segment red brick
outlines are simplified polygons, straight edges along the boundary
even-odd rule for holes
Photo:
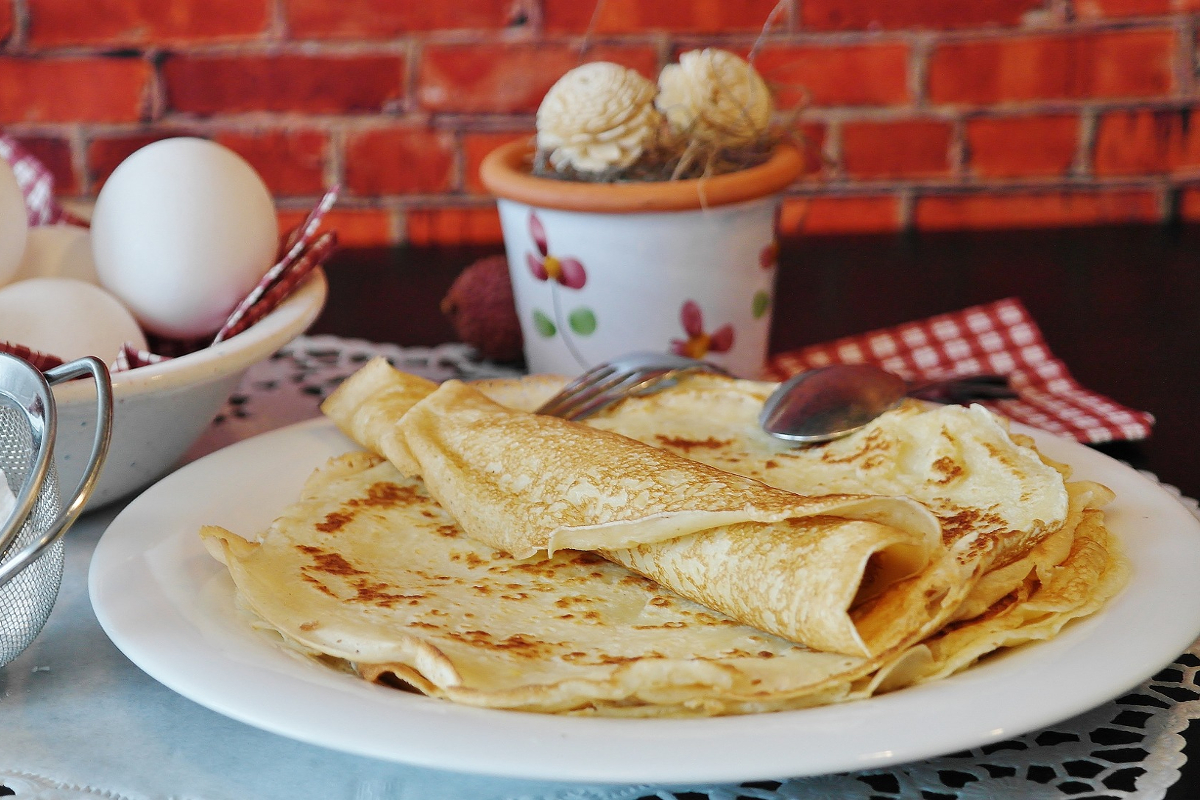
[[[495,206],[479,207],[441,207],[410,210],[407,215],[407,242],[416,246],[498,244],[502,243],[503,237],[498,214]]]
[[[862,196],[858,197],[830,197],[786,198],[782,204],[778,228],[781,237],[805,235],[890,232],[898,229],[900,221],[899,200],[892,196]]]
[[[1093,19],[1164,15],[1180,10],[1183,4],[1177,0],[1075,0],[1075,12],[1080,19]]]
[[[806,30],[864,30],[910,28],[953,29],[987,26],[1012,26],[1020,24],[1024,13],[1044,7],[1044,0],[805,0],[801,5],[801,27]]]
[[[900,43],[835,46],[766,46],[756,57],[756,66],[775,91],[779,106],[785,108],[794,107],[802,104],[819,106],[864,105],[886,105],[907,103],[910,97],[907,81],[908,46]]]
[[[646,2],[642,0],[606,0],[600,8],[594,31],[599,34],[630,33],[649,31],[666,31],[678,33],[708,33],[755,32],[762,30],[778,0],[740,0],[736,3],[725,0],[673,0],[669,2]],[[546,31],[580,33],[588,29],[596,4],[574,0],[543,0],[543,18]],[[775,29],[786,28],[788,21],[786,13],[775,20]]]
[[[12,0],[0,0],[0,40],[5,40],[12,36],[15,31],[15,27],[14,6]]]
[[[793,140],[800,147],[804,160],[804,167],[799,180],[812,180],[823,176],[827,171],[829,166],[826,162],[823,152],[827,131],[824,125],[816,123],[800,123],[795,127]]]
[[[1114,175],[1164,173],[1185,169],[1200,167],[1200,132],[1195,129],[1192,109],[1169,111],[1152,111],[1148,110],[1106,113],[1100,118],[1096,134],[1094,157],[1094,169],[1097,175]]]
[[[0,123],[26,122],[136,122],[142,116],[152,72],[149,62],[136,58],[82,58],[43,60],[0,58]]]
[[[260,131],[252,133],[225,132],[209,137],[243,156],[262,177],[276,196],[319,194],[325,190],[323,163],[328,155],[329,140],[322,132],[293,130],[289,131]],[[181,129],[95,139],[88,146],[86,152],[88,168],[93,190],[97,191],[121,162],[137,150],[153,142],[172,137],[202,134]]]
[[[950,195],[919,197],[916,204],[915,222],[918,228],[926,230],[1070,227],[1112,224],[1158,223],[1160,217],[1157,198],[1151,191],[1071,191],[1038,193]]]
[[[363,196],[394,194],[444,193],[452,188],[452,173],[454,158],[454,141],[452,133],[415,128],[385,128],[364,131],[350,135],[345,146],[345,184],[350,192]]]
[[[390,55],[333,57],[283,55],[279,56],[177,56],[169,58],[162,66],[169,106],[172,110],[203,115],[251,112],[255,111],[325,113],[379,112],[402,99],[405,73],[404,59]]]
[[[325,188],[325,164],[329,156],[330,143],[327,135],[320,131],[291,128],[287,130],[254,131],[249,133],[235,132],[223,132],[213,137],[215,141],[237,152],[253,166],[275,196],[288,196],[321,194]]]
[[[70,145],[66,140],[50,137],[18,136],[18,141],[50,171],[54,179],[54,188],[56,195],[69,195],[79,193],[80,184],[75,173]]]
[[[906,120],[897,122],[877,121],[846,122],[842,130],[842,166],[847,175],[858,178],[928,177],[948,174],[951,127],[948,123],[934,120]]]
[[[463,136],[462,145],[464,159],[463,189],[472,194],[488,194],[488,191],[482,184],[479,178],[479,167],[484,157],[493,150],[502,145],[512,141],[533,139],[534,130],[519,132],[468,132]]]
[[[285,0],[284,13],[292,38],[331,38],[380,39],[415,31],[462,29],[479,30],[500,30],[512,21],[512,0],[456,0],[452,3],[385,0],[340,0],[334,4],[327,0]]]
[[[1174,86],[1172,62],[1177,48],[1174,31],[1158,30],[1085,33],[1063,36],[1039,35],[965,42],[938,46],[931,58],[929,72],[929,94],[932,102],[985,103],[1041,99],[1074,99],[1154,96],[1169,93]]]
[[[1079,124],[1078,118],[1072,115],[1049,115],[994,118],[981,118],[968,120],[966,127],[969,166],[972,173],[985,177],[1002,177],[1061,175],[1070,171],[1077,151]]]
[[[537,109],[546,92],[561,76],[579,63],[578,49],[563,45],[523,44],[430,44],[423,48],[417,93],[420,107],[437,112],[480,113],[532,113]],[[657,52],[651,47],[602,47],[590,48],[585,61],[612,61],[635,69],[652,79],[657,73]]]
[[[1193,223],[1200,222],[1200,186],[1188,186],[1181,191],[1179,201],[1179,210],[1180,216],[1184,222]]]
[[[323,217],[319,231],[335,231],[339,247],[378,247],[398,244],[395,233],[394,213],[384,209],[343,209],[336,206]],[[279,212],[278,219],[281,234],[286,234],[302,224],[310,209],[300,210],[284,210]]]
[[[92,0],[82,3],[75,0],[28,0],[29,18],[29,43],[35,47],[47,47],[77,45],[121,45],[251,40],[265,33],[270,23],[270,0],[173,0],[169,2],[147,2],[143,0]]]

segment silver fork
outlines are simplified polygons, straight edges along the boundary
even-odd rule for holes
[[[573,380],[534,412],[571,420],[579,420],[597,413],[630,395],[645,394],[667,388],[683,375],[699,372],[709,372],[728,375],[726,371],[710,363],[682,356],[663,353],[633,353],[597,365]]]

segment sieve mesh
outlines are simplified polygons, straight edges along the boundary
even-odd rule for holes
[[[6,664],[22,652],[41,631],[54,605],[62,578],[64,562],[64,544],[60,537],[36,559],[0,588],[0,666]],[[14,494],[20,490],[34,466],[35,452],[33,428],[27,412],[8,396],[0,393],[0,468]],[[56,473],[52,462],[50,470],[41,486],[34,506],[14,541],[0,557],[2,565],[44,533],[54,522],[60,507]]]

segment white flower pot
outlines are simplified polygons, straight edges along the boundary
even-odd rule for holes
[[[775,276],[775,221],[779,193],[799,174],[801,162],[795,149],[784,145],[770,161],[758,167],[705,180],[634,184],[587,184],[532,177],[524,167],[525,148],[518,142],[490,154],[482,170],[484,182],[497,196],[515,299],[529,371],[573,375],[607,359],[635,351],[676,352],[708,360],[744,377],[759,377],[765,368]]]

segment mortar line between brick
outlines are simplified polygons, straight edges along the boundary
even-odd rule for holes
[[[1120,176],[1084,181],[1059,178],[1038,179],[1030,178],[992,180],[986,183],[976,182],[969,183],[932,180],[904,180],[840,181],[835,183],[799,184],[792,189],[793,193],[803,196],[843,196],[899,194],[905,191],[953,195],[976,195],[983,194],[1006,195],[1023,194],[1108,192],[1153,190],[1161,186],[1164,180],[1174,185],[1194,182],[1200,175],[1199,168],[1192,172],[1181,172],[1170,176],[1154,175],[1140,175]]]
[[[830,177],[834,180],[844,180],[844,174],[842,168],[842,127],[843,121],[841,117],[834,116],[826,124],[824,140],[822,144],[822,156],[825,161]]]
[[[1180,188],[1168,181],[1164,181],[1161,186],[1158,198],[1159,218],[1163,224],[1172,224],[1178,221],[1179,211],[1178,203]]]
[[[986,105],[971,105],[956,103],[942,103],[919,107],[910,105],[872,106],[827,106],[805,109],[805,118],[814,121],[827,121],[835,117],[847,121],[888,121],[915,118],[938,119],[950,122],[960,118],[970,119],[1069,114],[1082,114],[1090,110],[1100,113],[1127,110],[1157,110],[1168,111],[1191,107],[1197,103],[1195,94],[1184,97],[1173,96],[1106,98],[1087,98],[1076,100],[1053,98],[1009,102]]]
[[[458,129],[453,132],[453,152],[451,162],[450,186],[453,193],[461,195],[466,192],[466,158],[464,141],[467,131],[463,129]]]
[[[327,188],[336,185],[345,187],[345,152],[347,136],[345,128],[340,126],[334,126],[329,129],[328,133],[329,151],[322,177]]]
[[[1181,26],[1171,18],[1151,18],[1066,22],[1033,28],[978,28],[929,32],[900,29],[852,31],[788,31],[773,33],[767,44],[816,45],[879,44],[912,40],[916,37],[939,43],[955,43],[1031,37],[1162,29]],[[267,37],[234,41],[200,41],[171,46],[171,51],[192,54],[236,53],[273,54],[298,52],[328,54],[391,52],[403,45],[416,34],[402,34],[388,38],[356,40],[289,38],[285,19],[273,20],[268,24]],[[512,44],[579,46],[583,40],[579,33],[538,35],[527,29],[504,28],[492,30],[433,30],[419,32],[421,40],[432,45],[457,45]],[[664,36],[671,36],[677,43],[700,46],[724,43],[730,46],[751,46],[757,37],[757,32],[674,33],[644,32],[597,35],[589,46],[651,46]],[[48,56],[77,56],[112,51],[116,44],[91,43],[40,48],[38,54]],[[28,0],[14,0],[15,38],[21,38],[24,47],[28,32]],[[140,49],[146,46],[131,42],[126,49]]]
[[[907,78],[908,88],[912,98],[912,104],[917,108],[925,108],[928,104],[928,84],[929,62],[936,44],[934,35],[917,35],[912,38],[908,57]]]
[[[406,112],[410,112],[420,107],[418,95],[420,75],[422,44],[414,38],[407,42],[405,50],[405,70],[403,92],[403,96],[401,100],[401,108]]]
[[[28,7],[28,0],[12,0],[12,10],[14,22],[13,35],[3,48],[5,52],[19,53],[25,50],[28,41],[30,21],[30,15]]]
[[[273,0],[270,7],[270,15],[266,33],[267,40],[285,41],[290,38],[290,34],[285,11],[285,0]]]
[[[660,73],[665,65],[673,61],[672,54],[672,40],[669,34],[663,33],[658,39],[655,45],[656,53],[656,68]]]
[[[935,35],[940,43],[958,44],[974,41],[986,41],[1043,37],[1057,37],[1079,35],[1167,30],[1175,26],[1172,16],[1121,18],[1086,20],[1067,20],[1043,26],[1006,28],[976,28],[940,31]]]
[[[960,117],[951,121],[951,130],[948,157],[950,173],[960,181],[966,181],[971,179],[969,168],[971,155],[966,133],[966,121]]]
[[[795,32],[800,30],[801,26],[800,7],[802,0],[789,0],[787,4],[787,8],[785,13],[782,17],[782,30],[789,32]]]
[[[912,189],[903,189],[897,193],[897,231],[908,232],[915,229],[917,192]]]
[[[1196,74],[1197,66],[1196,35],[1197,31],[1194,18],[1181,16],[1177,21],[1177,36],[1179,52],[1176,59],[1175,72],[1178,83],[1178,93],[1183,96],[1188,97],[1194,94],[1196,90]]]
[[[144,57],[150,67],[150,77],[145,90],[145,96],[143,100],[144,117],[146,122],[156,122],[162,120],[169,112],[167,93],[167,83],[162,71],[163,59],[158,51],[147,51]]]
[[[406,210],[398,207],[388,208],[390,216],[389,223],[389,231],[391,238],[391,243],[395,245],[401,244],[407,241],[408,233],[408,214]]]
[[[71,158],[72,169],[75,175],[80,195],[85,196],[93,194],[92,179],[88,169],[87,148],[87,140],[82,123],[78,123],[71,126],[66,137]]]
[[[1072,176],[1084,179],[1092,178],[1094,171],[1093,167],[1096,132],[1098,124],[1098,114],[1095,108],[1086,108],[1080,111],[1079,120],[1079,138],[1076,155],[1071,170]]]

